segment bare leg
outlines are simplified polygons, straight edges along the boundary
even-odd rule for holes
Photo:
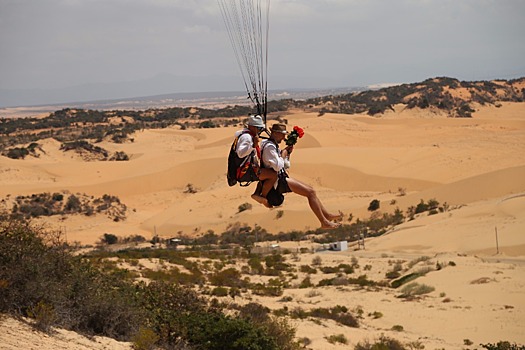
[[[273,207],[269,204],[267,199],[255,193],[251,195],[251,198],[268,208],[272,208]]]
[[[333,221],[340,222],[342,221],[344,217],[344,213],[340,211],[338,211],[338,214],[333,214],[326,211],[323,206],[323,213],[328,220]]]
[[[310,207],[320,222],[322,228],[329,229],[333,229],[339,227],[340,225],[339,223],[335,223],[331,221],[326,217],[325,213],[329,215],[326,210],[323,206],[316,194],[315,190],[310,186],[292,178],[287,178],[287,181],[290,188],[294,193],[307,197]]]
[[[262,187],[262,183],[258,181],[257,186],[254,192],[251,196],[252,199],[265,206],[268,208],[272,208],[272,207],[268,202],[268,200],[264,197],[260,195]]]
[[[272,169],[266,168],[261,168],[260,171],[259,175],[259,179],[260,181],[264,181],[263,184],[262,188],[260,192],[261,195],[266,198],[267,195],[277,180],[278,174],[277,176],[277,172]]]
[[[256,201],[261,204],[262,204],[268,208],[273,208],[268,202],[266,197],[268,193],[271,189],[277,179],[277,173],[273,169],[265,168],[261,168],[259,175],[259,182],[254,193],[250,196]]]
[[[342,220],[344,216],[343,212],[339,211],[338,210],[338,214],[334,214],[327,211],[327,210],[321,202],[319,199],[319,201],[320,207],[324,217],[328,220],[330,221],[334,221],[338,222],[342,221]],[[308,187],[312,187],[310,186],[306,185]],[[299,180],[294,180],[297,181]]]

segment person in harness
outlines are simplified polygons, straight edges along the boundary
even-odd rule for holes
[[[290,156],[293,151],[293,146],[289,146],[282,150],[279,149],[279,145],[285,138],[288,132],[285,124],[273,124],[271,130],[270,138],[261,142],[261,166],[265,169],[271,169],[279,175],[276,181],[270,179],[264,182],[271,182],[272,186],[267,195],[268,203],[273,206],[280,206],[284,200],[283,193],[293,192],[307,198],[311,209],[321,223],[321,228],[328,229],[333,229],[342,225],[338,222],[342,219],[342,213],[337,214],[333,214],[327,211],[319,199],[314,189],[310,186],[300,181],[288,176],[286,169],[290,167]],[[263,188],[268,184],[263,183]]]
[[[241,186],[246,186],[255,181],[263,181],[268,180],[265,185],[258,186],[251,197],[253,199],[269,208],[271,208],[266,197],[271,188],[273,183],[277,180],[277,174],[272,168],[264,168],[260,166],[260,159],[259,134],[266,128],[261,116],[257,115],[251,115],[248,119],[244,129],[240,130],[235,133],[235,139],[231,148],[228,160],[228,182],[231,187],[239,182]]]

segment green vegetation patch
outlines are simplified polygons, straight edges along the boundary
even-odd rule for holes
[[[92,197],[85,194],[73,194],[66,192],[62,192],[50,193],[46,192],[24,196],[17,196],[11,209],[11,216],[15,217],[26,218],[46,216],[76,214],[82,214],[89,216],[99,213],[103,213],[115,221],[120,221],[126,218],[127,206],[121,203],[119,197],[105,194],[101,197],[97,198]]]
[[[241,312],[235,315],[227,314],[223,307],[200,296],[191,288],[162,281],[148,283],[134,282],[120,276],[109,264],[95,265],[86,258],[69,254],[69,247],[54,233],[35,228],[27,220],[14,218],[4,213],[0,213],[0,266],[5,267],[0,270],[0,312],[34,318],[43,330],[55,326],[87,334],[108,336],[121,341],[134,341],[137,348],[146,348],[156,346],[168,349],[179,348],[216,350],[223,349],[226,343],[231,350],[295,350],[299,345],[294,341],[295,331],[282,319],[268,316],[257,321]]]

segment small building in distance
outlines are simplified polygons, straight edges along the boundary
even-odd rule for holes
[[[336,242],[330,243],[330,245],[329,249],[335,251],[345,251],[348,249],[348,245],[347,241],[338,241],[340,242]]]

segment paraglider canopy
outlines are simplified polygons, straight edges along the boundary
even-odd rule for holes
[[[268,50],[269,16],[270,0],[217,0],[219,4],[236,59],[240,69],[249,98],[256,107],[256,114],[261,115],[266,123],[267,107],[267,84]]]

